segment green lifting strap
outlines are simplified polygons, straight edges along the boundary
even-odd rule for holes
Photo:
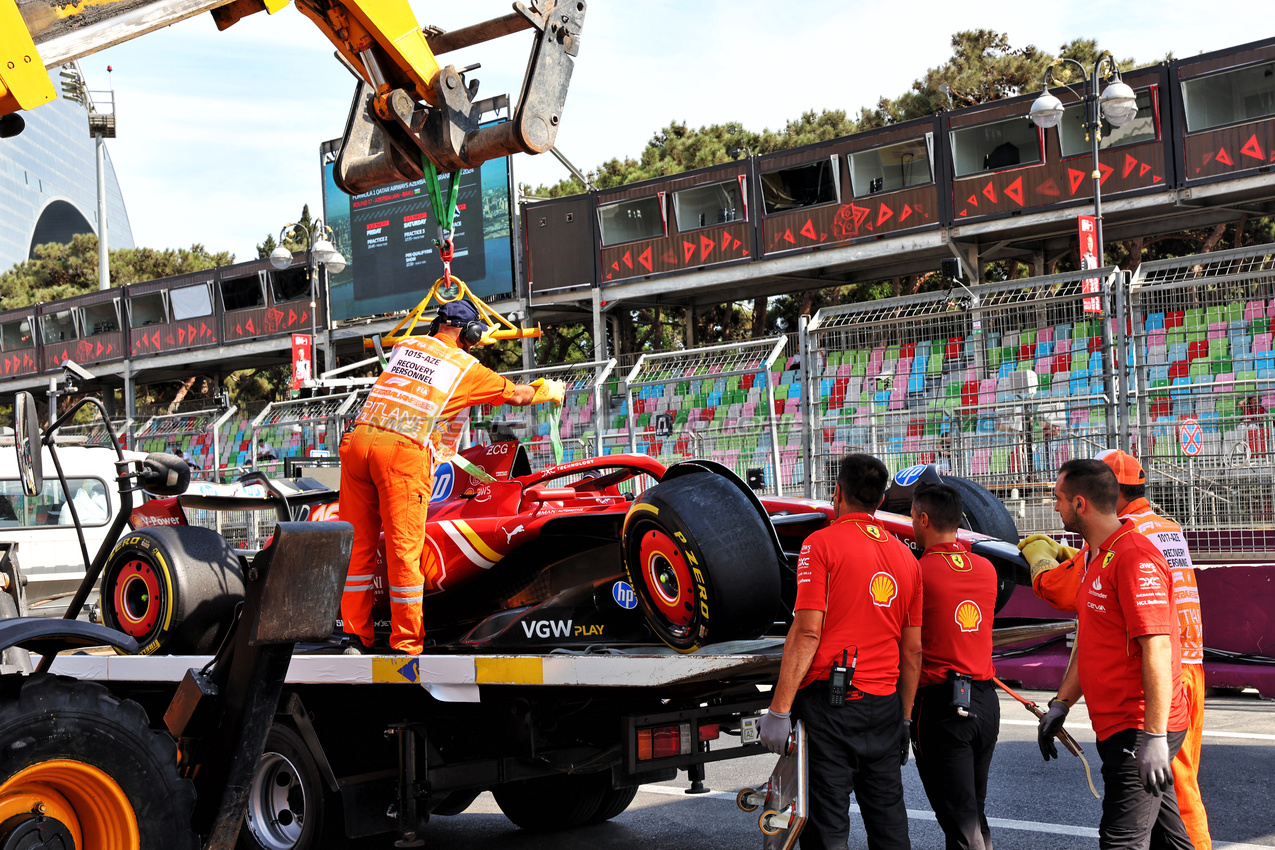
[[[452,172],[449,176],[448,201],[444,206],[438,172],[434,164],[422,153],[421,159],[427,190],[432,208],[442,230],[448,233],[452,232],[458,197],[460,171]],[[436,244],[441,248],[441,240],[435,240]]]

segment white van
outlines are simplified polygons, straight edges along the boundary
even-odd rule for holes
[[[72,517],[49,450],[43,449],[44,484],[41,494],[33,498],[23,495],[12,436],[0,437],[0,541],[17,543],[18,562],[27,580],[26,596],[31,614],[61,616],[68,598],[50,598],[74,592],[85,575],[84,559]],[[58,443],[58,456],[67,479],[67,489],[83,526],[90,559],[96,554],[120,508],[114,449]],[[142,459],[145,454],[125,451],[126,459]]]

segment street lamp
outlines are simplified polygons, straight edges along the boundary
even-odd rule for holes
[[[1078,60],[1062,57],[1054,60],[1045,70],[1043,92],[1032,105],[1029,114],[1032,121],[1043,130],[1058,126],[1064,116],[1065,108],[1059,99],[1048,91],[1054,68],[1068,63],[1078,68],[1084,85],[1082,101],[1085,106],[1085,122],[1083,126],[1091,142],[1096,251],[1098,268],[1105,264],[1101,204],[1101,175],[1099,167],[1099,152],[1103,119],[1113,127],[1121,127],[1134,118],[1138,110],[1136,96],[1132,88],[1122,81],[1116,62],[1109,52],[1105,52],[1095,60],[1091,75],[1086,76],[1085,68]],[[1111,80],[1105,89],[1098,93],[1099,79]],[[1055,79],[1055,83],[1074,92],[1068,85]]]
[[[284,246],[288,233],[294,230],[304,234],[306,247],[306,264],[310,279],[310,291],[311,343],[313,347],[316,333],[317,293],[318,266],[323,265],[330,273],[338,274],[346,268],[346,260],[329,240],[335,238],[334,232],[320,219],[315,219],[308,229],[303,223],[290,223],[284,226],[280,232],[278,246],[269,257],[271,265],[277,270],[287,269],[292,264],[292,252]]]

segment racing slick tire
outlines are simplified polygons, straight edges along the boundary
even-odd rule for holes
[[[544,832],[570,829],[589,823],[598,812],[611,782],[611,771],[602,771],[591,774],[557,774],[539,778],[494,786],[491,790],[497,804],[509,820],[522,829],[532,832]]]
[[[993,537],[1017,545],[1019,538],[1017,527],[1011,515],[998,498],[975,482],[960,477],[944,475],[943,482],[953,487],[960,494],[964,507],[964,525],[968,530]],[[1001,563],[992,561],[997,568],[998,580],[995,610],[1000,611],[1008,601],[1017,585],[1011,570]]]
[[[139,654],[210,654],[215,652],[230,627],[236,606],[244,599],[243,571],[237,553],[223,537],[210,529],[188,526],[146,528],[126,535],[116,546],[105,565],[101,582],[100,607],[103,624],[134,637],[140,647]]]
[[[622,542],[625,570],[653,632],[678,652],[689,653],[711,643],[758,637],[773,625],[781,591],[779,562],[768,521],[734,483],[714,473],[697,473],[666,480],[646,490],[634,501],[625,519]]]
[[[276,718],[269,732],[250,787],[245,823],[240,833],[238,847],[242,850],[318,850],[322,847],[335,847],[340,839],[325,835],[325,821],[335,811],[340,822],[340,800],[329,797],[315,760],[298,732],[287,722]],[[343,833],[342,824],[338,822],[335,829],[326,830],[338,837]]]
[[[192,783],[178,774],[176,744],[168,734],[151,730],[144,709],[135,702],[117,698],[101,685],[48,674],[35,674],[29,677],[9,676],[0,679],[0,846],[74,846],[99,850],[198,850],[200,843],[189,824],[196,796]],[[41,803],[42,819],[32,812]]]

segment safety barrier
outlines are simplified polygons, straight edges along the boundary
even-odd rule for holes
[[[88,424],[69,424],[62,427],[57,431],[60,437],[82,438],[84,445],[92,447],[110,447],[112,443],[109,435],[113,433],[122,448],[130,448],[131,433],[134,422],[131,418],[130,419],[112,420],[108,425],[98,420]]]
[[[163,452],[186,457],[192,468],[192,477],[219,481],[219,471],[225,467],[223,426],[238,412],[238,407],[232,406],[228,408],[213,408],[177,413],[152,416],[138,428],[131,446],[141,452]]]

